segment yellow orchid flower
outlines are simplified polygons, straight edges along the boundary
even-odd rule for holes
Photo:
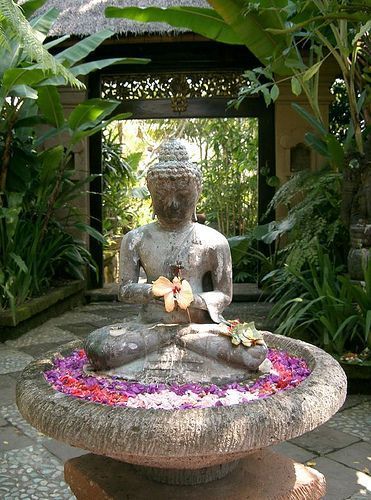
[[[177,277],[174,277],[173,281],[171,281],[165,277],[161,276],[153,283],[152,292],[155,297],[164,297],[165,308],[166,312],[172,312],[175,308],[176,303],[181,309],[186,310],[193,300],[193,295],[191,287],[187,280],[181,280]]]

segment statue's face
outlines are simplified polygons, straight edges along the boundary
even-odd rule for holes
[[[180,180],[165,180],[153,182],[148,186],[151,194],[154,211],[160,222],[174,224],[192,220],[199,194],[197,190],[196,185],[193,179],[182,179]]]

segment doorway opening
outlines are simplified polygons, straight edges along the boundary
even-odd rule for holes
[[[104,284],[118,282],[118,273],[119,247],[122,236],[131,229],[150,222],[152,218],[150,199],[145,182],[145,176],[148,166],[157,160],[157,149],[165,139],[174,138],[184,140],[191,159],[201,167],[203,178],[203,189],[197,208],[199,221],[216,229],[228,238],[241,237],[258,224],[258,119],[243,117],[225,117],[221,118],[182,118],[135,120],[128,120],[112,123],[103,135],[102,150],[103,166],[103,189],[102,194],[103,216],[103,233],[107,239],[107,244],[104,250]],[[242,272],[235,270],[235,281],[255,281],[253,269]]]

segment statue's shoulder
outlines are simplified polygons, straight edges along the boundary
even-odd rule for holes
[[[196,228],[197,234],[201,241],[206,244],[219,247],[229,246],[228,242],[226,238],[223,234],[209,226],[204,225],[196,223]]]
[[[139,244],[141,240],[147,236],[154,231],[154,223],[150,223],[148,224],[147,224],[131,230],[123,236],[123,241],[132,246],[133,245]]]

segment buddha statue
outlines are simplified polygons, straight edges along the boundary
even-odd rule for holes
[[[256,371],[266,358],[267,348],[264,343],[247,348],[233,346],[225,334],[225,320],[221,313],[232,301],[232,267],[230,249],[226,239],[222,234],[208,226],[197,223],[195,215],[196,205],[201,192],[202,180],[200,168],[190,162],[185,147],[178,140],[169,140],[159,148],[159,162],[150,167],[147,173],[147,182],[156,218],[154,222],[130,231],[122,239],[120,255],[120,271],[119,300],[126,303],[142,305],[138,319],[102,328],[91,333],[85,343],[85,349],[93,369],[127,378],[147,379],[151,372],[155,381],[160,377],[186,381],[194,376],[207,380],[226,379],[229,372],[234,380],[247,377],[247,373]],[[169,295],[170,304],[155,292],[155,283],[161,277],[175,288]],[[180,307],[174,297],[182,287],[182,282],[188,286],[189,307]],[[146,283],[138,282],[141,267],[146,275]]]

